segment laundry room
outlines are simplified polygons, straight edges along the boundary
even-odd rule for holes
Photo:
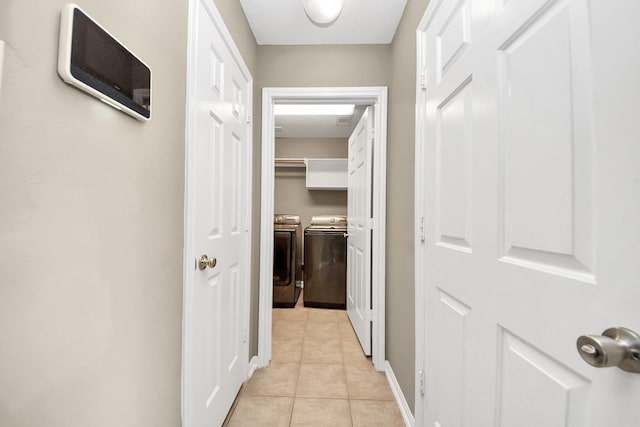
[[[295,306],[298,298],[302,298],[304,306],[343,309],[346,305],[346,262],[347,168],[348,140],[365,109],[362,105],[279,105],[275,112],[275,172],[274,207],[274,307],[285,308]],[[309,280],[306,294],[300,291],[305,285],[305,275]]]

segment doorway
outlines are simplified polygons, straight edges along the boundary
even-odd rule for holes
[[[275,104],[308,104],[347,103],[373,106],[373,154],[370,166],[373,171],[372,188],[371,220],[368,225],[371,231],[371,318],[372,360],[377,371],[385,371],[385,339],[384,334],[385,316],[385,223],[386,201],[386,141],[387,87],[353,87],[349,88],[263,88],[262,134],[261,217],[260,273],[259,327],[258,346],[258,366],[266,367],[271,359],[272,313],[273,293],[272,289],[273,267],[273,223],[275,176],[274,170],[275,154],[275,131],[274,108]]]

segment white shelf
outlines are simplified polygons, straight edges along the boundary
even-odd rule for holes
[[[341,158],[275,158],[275,166],[278,168],[299,168],[306,167],[306,187],[310,190],[347,190],[348,165],[347,159]]]
[[[337,158],[325,159],[315,158],[317,159],[306,159],[306,187],[311,190],[347,190],[348,168],[347,159],[341,159]]]

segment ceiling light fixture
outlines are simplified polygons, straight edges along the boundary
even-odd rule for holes
[[[355,106],[352,104],[274,104],[274,115],[294,115],[301,116],[299,115],[310,116],[322,115],[337,116],[349,116],[353,115]]]
[[[319,25],[327,25],[335,21],[342,11],[344,0],[303,0],[303,3],[305,11],[310,20]]]

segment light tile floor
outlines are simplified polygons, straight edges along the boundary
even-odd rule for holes
[[[345,311],[303,307],[302,294],[295,309],[273,309],[272,360],[269,367],[257,370],[251,379],[244,384],[225,423],[228,427],[263,426],[267,427],[292,426],[381,426],[388,427],[405,425],[384,374],[375,370],[369,358],[365,357]]]

